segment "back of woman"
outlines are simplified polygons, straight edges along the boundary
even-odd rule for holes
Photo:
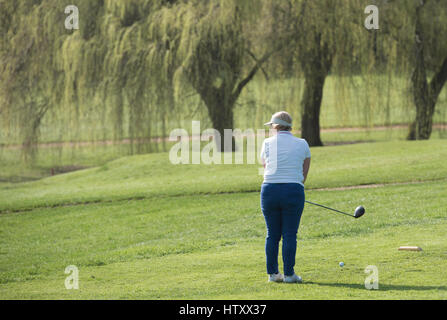
[[[264,181],[266,183],[299,183],[304,186],[303,182],[304,180],[303,165],[306,158],[311,158],[309,146],[304,139],[300,139],[294,136],[288,131],[280,131],[275,135],[265,140],[262,148],[269,150],[267,157],[265,153],[261,153],[261,157],[265,160],[266,168],[265,166]]]
[[[292,126],[292,119],[287,112],[283,111],[273,114],[271,122],[265,123],[275,129],[277,133],[263,142],[261,154],[265,169],[264,174],[264,181],[261,188],[261,208],[267,225],[267,233],[265,249],[266,255],[267,272],[269,276],[269,281],[276,282],[300,283],[303,279],[296,275],[294,269],[297,243],[296,239],[305,200],[304,187],[310,164],[310,150],[306,140],[294,137],[291,132]],[[281,236],[283,240],[282,252],[284,267],[284,276],[278,271],[278,253]]]

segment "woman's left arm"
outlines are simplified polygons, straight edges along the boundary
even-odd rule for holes
[[[306,158],[303,163],[303,174],[304,178],[303,183],[305,183],[310,167],[311,158]]]

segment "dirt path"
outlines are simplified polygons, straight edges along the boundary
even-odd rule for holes
[[[373,184],[358,185],[339,187],[328,188],[324,188],[306,189],[309,191],[341,191],[357,189],[361,189],[378,188],[388,186],[410,185],[413,184],[421,184],[431,182],[436,182],[447,181],[447,179],[442,178],[444,179],[436,179],[419,181],[397,182],[393,183]]]
[[[71,203],[58,203],[51,205],[39,205],[28,208],[14,209],[0,209],[0,214],[28,212],[40,209],[50,209],[64,207],[82,206],[96,204],[105,204],[132,201],[140,201],[150,199],[154,197],[153,195],[149,195],[145,196],[141,196],[110,200],[104,199],[90,200]],[[380,188],[380,187],[404,185],[414,185],[432,182],[438,182],[447,181],[447,179],[443,178],[441,179],[436,179],[420,181],[415,181],[401,182],[378,184],[357,185],[331,188],[321,188],[307,189],[307,191],[341,191],[357,189]],[[258,189],[252,190],[233,192],[207,193],[199,193],[196,195],[219,195],[223,194],[246,193],[259,193]],[[192,196],[189,194],[183,195],[179,194],[180,195],[162,196],[165,197],[175,197]]]

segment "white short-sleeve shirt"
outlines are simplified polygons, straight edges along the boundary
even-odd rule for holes
[[[260,156],[265,164],[264,177],[264,183],[298,183],[304,186],[303,163],[305,159],[311,157],[310,149],[306,140],[295,137],[289,131],[279,131],[277,134],[264,140]]]

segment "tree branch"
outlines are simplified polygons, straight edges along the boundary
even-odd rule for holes
[[[430,93],[433,100],[436,101],[444,85],[447,81],[447,56],[446,56],[440,69],[435,75],[432,79],[430,83]]]
[[[232,101],[236,101],[243,89],[253,78],[261,67],[263,63],[265,63],[275,52],[279,51],[282,47],[282,45],[279,46],[279,47],[267,53],[259,60],[258,61],[249,73],[246,78],[243,79],[237,86],[232,95]]]
[[[259,61],[253,53],[248,49],[246,49],[247,52],[252,59],[258,64],[259,64]],[[260,68],[264,75],[267,81],[268,79],[269,81],[269,77],[267,73],[262,66]]]

